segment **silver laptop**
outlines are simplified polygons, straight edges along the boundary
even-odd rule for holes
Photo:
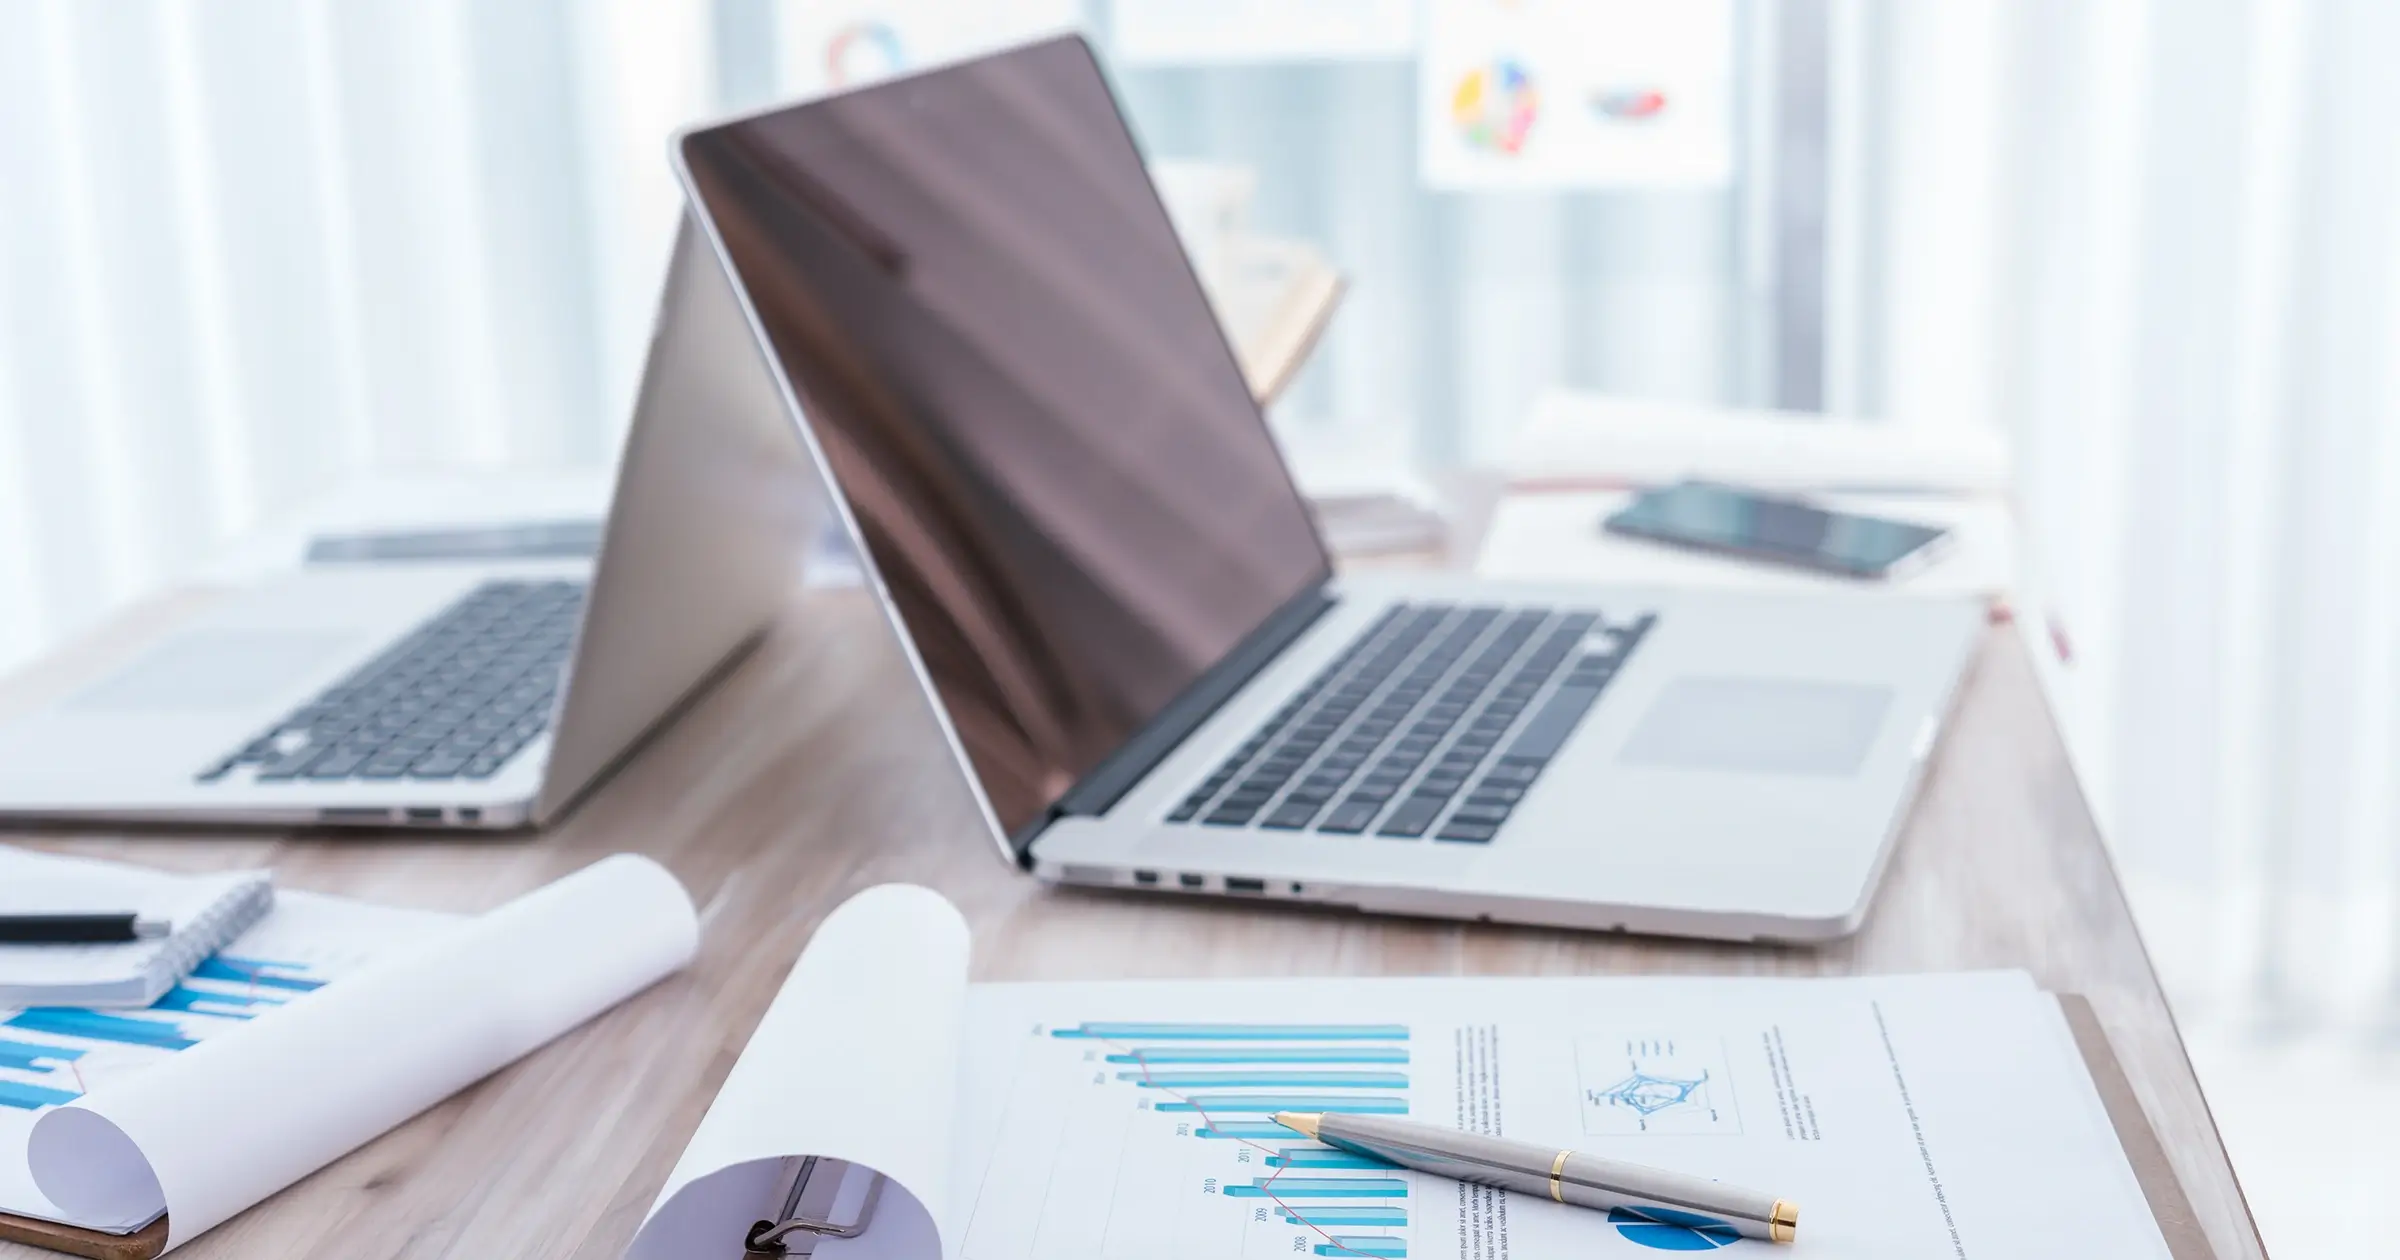
[[[223,600],[123,667],[0,729],[0,813],[65,818],[492,828],[540,824],[564,808],[758,633],[789,596],[823,505],[820,483],[720,268],[688,225],[678,238],[598,560],[312,566]]]
[[[1068,38],[682,134],[675,150],[694,216],[711,236],[792,394],[880,593],[1002,852],[1042,878],[1076,884],[1357,906],[1372,910],[1739,938],[1825,939],[1856,928],[1983,617],[1974,603],[1498,584],[1457,576],[1393,572],[1338,576],[1146,176],[1143,162],[1087,46]]]

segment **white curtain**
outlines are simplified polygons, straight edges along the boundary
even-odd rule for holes
[[[407,466],[591,464],[614,455],[678,202],[663,155],[676,125],[781,94],[780,16],[811,0],[0,0],[0,667],[17,664],[135,596],[163,587],[245,527],[361,472]],[[1152,154],[1248,163],[1260,172],[1256,228],[1318,241],[1355,285],[1324,347],[1279,417],[1442,461],[1489,454],[1551,381],[1693,400],[1753,398],[1772,375],[1753,213],[1736,192],[1434,195],[1416,183],[1415,68],[1397,61],[1125,69],[1117,76]],[[1105,51],[1106,5],[1085,6]]]
[[[223,540],[347,473],[398,466],[591,463],[611,455],[676,208],[663,160],[668,130],[715,107],[708,8],[627,0],[251,0],[230,4],[0,0],[0,663],[12,663],[126,599],[161,586]]]
[[[2400,796],[2400,183],[2400,74],[2400,7],[2378,0],[1952,0],[1940,5],[1854,0],[1845,6],[1837,69],[1862,84],[1842,271],[1854,300],[1839,309],[1831,404],[1912,424],[2003,424],[2014,434],[2038,609],[2072,655],[2055,673],[2081,770],[2129,876],[2155,953],[2187,1016],[2325,1028],[2382,1026],[2400,1011]]]

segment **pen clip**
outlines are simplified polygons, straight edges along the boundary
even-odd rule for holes
[[[784,1257],[812,1255],[818,1238],[858,1238],[871,1222],[886,1179],[880,1173],[840,1160],[810,1156],[786,1161],[786,1169],[778,1181],[780,1192],[770,1201],[780,1204],[773,1219],[757,1220],[746,1234],[744,1257]],[[833,1219],[841,1194],[854,1167],[866,1175],[868,1183],[854,1219],[846,1224]]]

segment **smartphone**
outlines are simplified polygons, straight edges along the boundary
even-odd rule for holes
[[[1950,535],[1941,527],[1822,509],[1802,501],[1701,481],[1688,481],[1646,492],[1605,520],[1605,528],[1616,533],[1859,578],[1887,579],[1902,576],[1935,560]]]

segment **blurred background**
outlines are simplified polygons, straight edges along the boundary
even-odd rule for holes
[[[1065,27],[1087,32],[1107,63],[1203,271],[1242,234],[1304,243],[1348,285],[1338,314],[1271,414],[1307,478],[1412,486],[1517,459],[1527,421],[1555,391],[1857,418],[1940,443],[2005,449],[2020,617],[2043,648],[2046,682],[2270,1244],[2280,1257],[2346,1254],[2381,1243],[2381,1187],[2400,1174],[2400,827],[2400,407],[2400,184],[2395,184],[2400,6],[2357,0],[1693,0],[1671,6],[1596,0],[257,0],[237,5],[0,0],[0,666],[13,667],[193,570],[260,523],[356,476],[414,468],[596,468],[614,460],[679,204],[666,139],[689,121],[835,88]],[[1658,115],[1634,142],[1606,125]]]

